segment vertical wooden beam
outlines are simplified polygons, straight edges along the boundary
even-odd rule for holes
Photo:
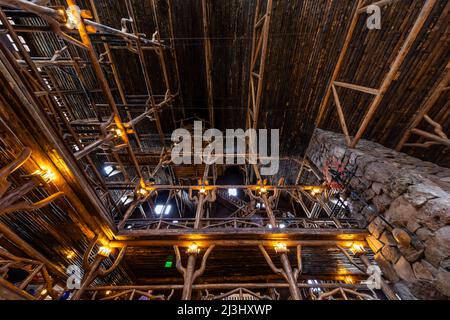
[[[203,207],[205,200],[205,195],[202,193],[200,193],[198,199],[197,207],[196,212],[195,219],[194,228],[197,229],[200,227],[201,220],[203,216]]]
[[[86,270],[82,280],[81,283],[80,289],[76,291],[77,292],[73,295],[72,300],[79,300],[82,296],[86,289],[95,279],[97,277],[99,268],[101,263],[105,258],[104,256],[97,254],[89,270]]]
[[[302,300],[302,298],[291,266],[287,253],[281,253],[280,255],[280,259],[282,264],[286,279],[289,285],[289,289],[293,300]]]
[[[172,12],[173,14],[172,5],[172,0],[167,0],[168,10],[168,18],[169,20],[168,25],[170,37],[171,46],[171,50],[175,65],[177,84],[177,94],[180,100],[182,115],[183,118],[185,118],[185,111],[182,91],[181,86],[181,81],[178,62],[175,44],[173,23]]]
[[[91,61],[94,72],[100,83],[101,88],[104,95],[113,113],[115,123],[118,129],[119,129],[124,133],[121,137],[127,146],[128,152],[131,158],[135,168],[137,175],[141,178],[143,178],[138,162],[134,153],[126,132],[127,132],[123,125],[118,108],[110,88],[107,80],[104,74],[98,59],[97,55],[90,39],[84,23],[83,19],[81,19],[77,26],[78,31],[83,44],[86,46],[88,55]],[[75,8],[76,4],[74,0],[66,0],[67,4],[70,8]],[[74,16],[78,14],[78,12],[74,12]],[[140,44],[139,38],[137,43]]]
[[[204,40],[205,65],[206,69],[207,90],[208,100],[209,119],[211,128],[214,128],[214,111],[213,90],[212,67],[212,53],[210,37],[209,32],[208,9],[208,5],[207,0],[202,0],[202,16]]]
[[[190,254],[189,253],[186,269],[186,274],[184,280],[184,284],[182,294],[182,300],[191,300],[192,293],[193,277],[195,269],[196,259],[196,255]]]

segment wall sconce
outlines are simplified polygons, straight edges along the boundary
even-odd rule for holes
[[[69,259],[73,259],[75,256],[76,255],[74,251],[67,251],[66,258]]]
[[[286,253],[290,250],[288,250],[286,244],[281,242],[278,242],[278,243],[274,245],[274,250],[275,248],[276,253]]]
[[[111,249],[107,247],[103,246],[99,248],[98,254],[105,257],[109,257],[109,256],[111,253]]]
[[[116,128],[113,130],[115,137],[119,137],[123,136],[124,133],[123,130],[119,129],[120,128]]]
[[[197,244],[195,243],[191,243],[193,244],[190,244],[187,250],[187,253],[190,254],[199,254],[200,252],[200,250]]]
[[[344,278],[344,282],[347,284],[353,284],[354,282],[353,278],[351,276],[347,276]]]
[[[312,188],[310,192],[312,196],[314,196],[321,193],[322,191],[322,189],[317,187],[316,188]]]
[[[36,170],[32,175],[36,176],[40,176],[44,182],[48,184],[49,183],[56,180],[56,176],[54,172],[52,170],[48,169],[43,169],[41,170]]]
[[[111,293],[110,289],[109,291],[108,289],[105,293],[105,295],[110,295]]]
[[[365,251],[365,249],[363,245],[358,243],[352,243],[352,244],[349,250],[355,255],[360,255],[364,253]]]
[[[71,6],[65,11],[66,15],[66,22],[65,26],[70,29],[77,29],[79,24],[81,23],[81,11],[79,7],[77,6]]]
[[[148,190],[144,189],[146,188],[141,187],[137,190],[137,194],[140,196],[144,197],[148,195]]]

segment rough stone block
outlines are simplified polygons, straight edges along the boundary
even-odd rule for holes
[[[382,232],[384,231],[385,227],[385,223],[378,217],[377,217],[369,224],[368,229],[368,230],[372,236],[373,235],[375,238],[379,238]]]
[[[405,231],[399,228],[394,228],[396,229],[392,230],[392,234],[394,238],[397,243],[398,244],[406,248],[410,246],[412,240],[409,234]]]
[[[395,263],[397,262],[401,255],[399,251],[396,247],[392,247],[392,246],[387,245],[382,248],[381,252],[386,260],[390,262]]]
[[[389,195],[385,194],[380,194],[382,195],[375,196],[372,200],[372,201],[375,206],[379,211],[380,212],[385,212],[390,206],[393,200]]]
[[[410,264],[404,257],[400,257],[400,259],[394,264],[394,268],[398,276],[402,279],[406,281],[412,281],[416,279],[414,273]]]
[[[383,243],[382,243],[373,236],[368,236],[367,239],[366,238],[368,244],[374,253],[375,253],[379,252],[382,248],[383,247]]]
[[[386,231],[383,232],[379,239],[380,241],[386,245],[392,246],[396,246],[397,244],[397,243],[392,235],[392,233],[386,230]]]
[[[409,221],[416,219],[418,213],[415,207],[408,202],[407,200],[402,197],[400,197],[393,200],[389,208],[385,213],[385,218],[393,224],[406,227]]]
[[[392,282],[396,282],[400,279],[395,270],[392,264],[388,261],[379,253],[374,256],[375,260],[379,266],[382,271],[384,277],[388,280]]]
[[[414,275],[415,275],[417,279],[426,280],[432,281],[434,277],[433,276],[433,275],[427,267],[421,262],[418,262],[414,263],[412,267],[413,267]]]
[[[376,182],[374,182],[371,187],[374,192],[378,195],[381,194],[382,191],[384,186],[383,184]]]
[[[436,286],[437,288],[440,292],[448,297],[450,297],[450,272],[447,271],[441,268],[438,272],[437,274],[436,281]]]
[[[440,266],[442,262],[450,256],[450,226],[447,226],[440,229],[436,232],[434,237],[430,237],[425,243],[426,248],[425,249],[425,255],[427,259],[433,266],[438,267]]]
[[[401,253],[406,259],[407,260],[412,263],[418,260],[423,256],[424,250],[423,248],[421,249],[414,248],[413,246],[405,247],[404,247],[400,245],[398,247]]]

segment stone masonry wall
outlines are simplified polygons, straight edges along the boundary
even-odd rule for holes
[[[373,142],[361,140],[356,150],[347,148],[342,134],[316,129],[307,153],[311,161],[320,169],[333,163],[338,163],[347,155],[351,166],[357,167],[356,173],[349,184],[369,203],[369,207],[347,198],[353,214],[356,218],[364,218],[370,234],[367,240],[384,275],[392,284],[393,289],[404,299],[450,299],[450,170],[387,148]],[[384,222],[380,215],[388,222]]]

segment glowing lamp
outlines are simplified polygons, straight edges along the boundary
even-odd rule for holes
[[[206,189],[203,187],[198,191],[202,194],[206,194]]]
[[[260,189],[260,193],[263,194],[267,192],[267,188],[265,187],[261,187]]]
[[[67,259],[73,259],[75,256],[75,252],[71,251],[69,251],[66,256]]]
[[[77,6],[70,6],[66,12],[66,16],[67,18],[65,26],[70,29],[77,29],[78,26],[81,22],[81,11],[79,7]]]
[[[111,293],[110,289],[109,291],[108,289],[105,293],[105,295],[110,295]]]
[[[321,188],[312,188],[310,192],[312,196],[315,196],[316,194],[320,194],[322,190]]]
[[[274,245],[274,250],[275,248],[276,253],[286,253],[290,250],[288,250],[286,244],[281,242],[278,242],[278,243]]]
[[[144,188],[139,188],[137,192],[138,195],[142,196],[146,196],[148,193],[148,191]]]
[[[191,243],[193,244],[190,244],[187,250],[187,253],[190,254],[196,254],[200,253],[200,250],[197,244],[195,243]]]
[[[102,256],[107,257],[110,255],[111,251],[111,249],[107,247],[103,246],[99,248],[98,254]]]
[[[43,296],[47,294],[48,290],[47,292],[47,289],[43,289],[40,294]]]
[[[54,172],[49,169],[45,169],[41,170],[37,170],[32,174],[35,175],[39,176],[46,182],[44,183],[49,183],[56,180],[56,176]]]
[[[120,129],[116,129],[114,130],[116,134],[116,136],[122,136],[123,135],[123,131]]]
[[[356,243],[353,243],[350,248],[349,250],[355,255],[359,255],[364,253],[365,251],[364,246],[360,244]]]
[[[353,284],[354,282],[353,278],[351,276],[347,276],[344,278],[344,282],[347,284]]]

